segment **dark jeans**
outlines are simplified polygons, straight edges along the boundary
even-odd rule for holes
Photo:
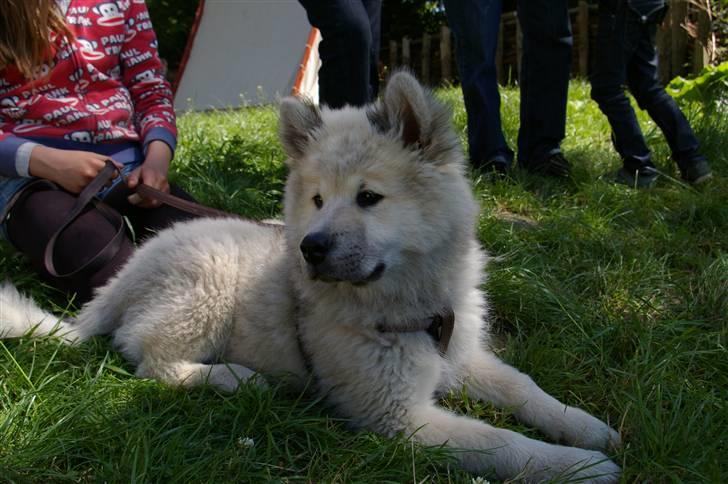
[[[521,95],[520,114],[520,128],[518,138],[518,163],[525,167],[537,165],[550,155],[560,152],[560,144],[565,136],[566,112],[573,40],[568,10],[569,4],[568,0],[519,0],[517,4],[517,12],[523,35],[523,51],[521,63],[520,90]]]
[[[378,68],[380,44],[381,16],[381,0],[299,0],[306,10],[309,22],[321,32],[322,40],[319,46],[319,53],[322,63],[319,73],[319,94],[320,102],[332,108],[339,108],[345,105],[360,106],[372,101],[378,95]]]
[[[454,34],[456,46],[456,57],[467,116],[467,122],[469,153],[471,161],[476,167],[498,158],[511,164],[514,154],[505,141],[501,125],[500,104],[495,58],[502,6],[502,0],[444,0],[449,24]]]
[[[519,163],[525,167],[538,165],[549,156],[560,151],[560,143],[565,135],[566,111],[569,78],[571,63],[572,33],[568,11],[568,0],[524,0],[518,2],[518,16],[523,32],[523,51],[520,82],[521,96],[518,153]],[[500,156],[510,161],[513,156],[503,137],[500,116],[500,101],[497,89],[495,55],[502,0],[445,0],[446,9],[450,25],[455,35],[457,47],[457,58],[468,117],[468,133],[471,158],[475,164]]]
[[[655,47],[655,37],[660,15],[654,15],[643,22],[635,12],[628,7],[626,0],[610,0],[600,2],[595,69],[590,79],[592,89],[591,95],[608,119],[612,130],[615,148],[622,158],[626,169],[632,171],[652,165],[651,156],[634,111],[624,91],[625,83],[640,107],[646,111],[662,131],[671,149],[673,158],[682,170],[703,158],[698,152],[699,144],[687,120],[673,99],[666,92],[658,80],[657,55]]]

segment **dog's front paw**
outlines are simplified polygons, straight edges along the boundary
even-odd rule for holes
[[[568,482],[573,481],[605,484],[617,482],[621,471],[620,467],[600,452],[571,447],[559,446],[551,446],[550,452],[544,458],[534,462],[528,469],[528,473],[525,477],[529,481],[555,480]]]
[[[564,426],[555,438],[568,444],[567,445],[589,449],[608,451],[615,450],[621,446],[621,439],[619,433],[597,418],[578,408],[572,407],[567,407],[564,416]]]
[[[258,373],[241,365],[233,364],[219,364],[213,366],[209,374],[207,383],[211,384],[223,392],[230,393],[237,391],[241,384],[252,384],[257,386],[262,389],[267,389],[269,386],[264,377]]]

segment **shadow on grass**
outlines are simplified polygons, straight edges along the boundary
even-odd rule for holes
[[[354,432],[346,430],[346,422],[335,418],[320,400],[278,388],[263,390],[244,385],[234,395],[221,394],[210,388],[180,389],[132,377],[133,369],[117,354],[109,352],[107,339],[96,338],[78,347],[63,347],[56,341],[19,339],[0,342],[0,352],[12,355],[17,367],[5,359],[0,361],[5,392],[0,399],[0,407],[8,410],[0,427],[0,468],[5,470],[4,478],[21,481],[28,479],[36,482],[89,480],[115,482],[139,481],[174,482],[265,482],[281,479],[352,482],[362,475],[372,482],[406,481],[418,472],[459,478],[456,482],[467,482],[465,474],[449,468],[450,458],[440,449],[413,449],[411,442],[403,437],[390,439],[368,432]]]

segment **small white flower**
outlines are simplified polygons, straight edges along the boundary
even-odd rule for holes
[[[482,477],[479,476],[479,477],[472,478],[471,484],[490,484],[490,482]]]
[[[255,446],[255,443],[253,439],[248,437],[238,437],[237,442],[238,446],[246,448],[251,448]]]

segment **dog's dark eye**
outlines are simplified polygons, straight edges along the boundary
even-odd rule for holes
[[[361,207],[364,208],[372,206],[376,204],[381,200],[382,200],[383,196],[374,192],[368,190],[364,190],[366,191],[359,192],[356,199],[357,204]]]
[[[316,207],[319,209],[323,206],[323,201],[322,197],[318,194],[316,194],[312,199]]]

